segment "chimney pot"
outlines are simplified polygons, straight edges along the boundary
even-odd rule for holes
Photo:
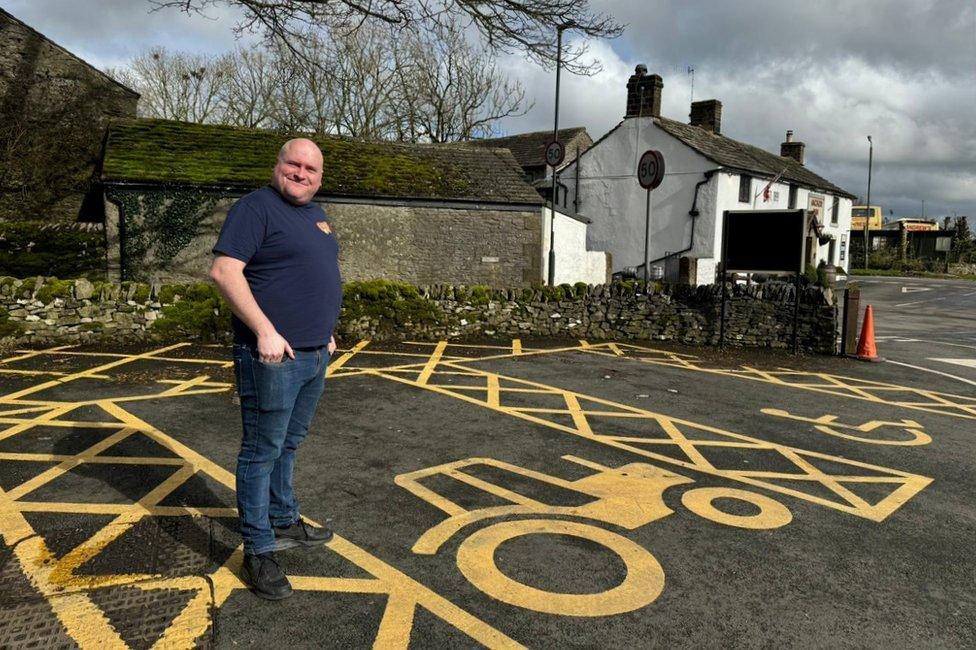
[[[656,74],[647,75],[647,66],[639,63],[635,68],[635,72],[629,79],[627,83],[627,101],[625,117],[659,117],[660,113],[663,84],[662,78]]]
[[[786,135],[786,143],[792,143],[793,141],[793,137],[794,133],[793,130],[787,130]]]
[[[690,125],[699,127],[717,134],[720,134],[722,106],[720,101],[712,99],[695,102],[691,103]]]

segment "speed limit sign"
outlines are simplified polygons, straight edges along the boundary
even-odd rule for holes
[[[659,186],[663,179],[665,171],[665,162],[662,154],[656,150],[648,150],[640,158],[637,171],[638,180],[641,187],[648,190],[652,190]]]
[[[563,161],[565,154],[565,149],[562,143],[558,141],[553,141],[548,144],[545,150],[545,156],[546,162],[549,166],[556,167]]]

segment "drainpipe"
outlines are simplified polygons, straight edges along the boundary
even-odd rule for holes
[[[688,213],[692,220],[691,227],[690,240],[688,246],[678,251],[668,253],[658,258],[648,262],[648,266],[652,264],[689,251],[693,249],[695,238],[695,224],[700,213],[697,207],[697,202],[701,187],[709,182],[711,178],[718,170],[715,169],[704,172],[705,178],[696,184],[692,206]],[[638,275],[644,265],[642,264],[634,267]]]

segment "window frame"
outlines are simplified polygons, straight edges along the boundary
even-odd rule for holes
[[[748,174],[740,174],[739,185],[739,203],[751,203],[752,185],[752,176]]]

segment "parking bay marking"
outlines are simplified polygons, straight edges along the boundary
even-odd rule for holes
[[[882,521],[930,483],[932,478],[775,443],[564,389],[494,373],[476,370],[454,362],[443,362],[433,367],[427,365],[390,372],[383,369],[367,369],[366,373],[445,395],[664,463],[697,471],[786,494],[878,522]],[[796,468],[797,472],[775,472],[715,466],[707,451],[722,447],[777,453]],[[639,437],[601,434],[593,429],[591,420],[622,417],[644,419],[656,427],[657,436]],[[491,395],[491,386],[496,380],[500,394],[515,390],[524,395],[539,394],[561,396],[566,404],[562,409],[506,406]],[[439,367],[451,372],[466,371],[469,376],[485,379],[483,386],[462,386],[436,383]],[[873,505],[857,494],[854,487],[864,483],[892,485],[892,491]],[[829,499],[795,487],[788,487],[785,483],[818,484],[837,498]],[[820,464],[834,466],[838,464],[852,468],[850,473],[833,474],[821,468]],[[544,416],[568,415],[573,423],[572,427]],[[681,452],[672,456],[652,449]],[[421,372],[425,373],[423,384],[418,381]]]
[[[84,647],[126,648],[123,638],[89,594],[91,590],[113,586],[131,586],[149,594],[174,589],[196,591],[156,641],[155,647],[182,647],[191,645],[210,627],[209,607],[220,607],[234,591],[245,587],[235,575],[241,560],[240,546],[206,581],[199,576],[168,578],[150,574],[77,574],[75,570],[104,551],[145,517],[175,515],[235,516],[233,508],[217,509],[162,507],[157,504],[192,477],[207,476],[233,491],[234,475],[124,409],[118,402],[173,397],[201,392],[189,389],[210,383],[205,375],[177,382],[158,395],[141,395],[73,402],[24,398],[64,383],[102,373],[133,361],[153,360],[157,354],[187,345],[180,344],[159,350],[117,358],[113,361],[0,397],[8,416],[32,413],[31,419],[21,418],[0,433],[0,438],[8,438],[36,427],[69,422],[80,427],[95,423],[101,429],[118,429],[115,433],[71,457],[26,453],[15,457],[20,461],[60,460],[58,465],[0,495],[0,533],[26,576],[48,603],[68,634]],[[295,589],[387,595],[388,599],[373,643],[376,648],[404,648],[408,645],[416,609],[420,606],[476,641],[490,647],[521,647],[519,643],[337,534],[327,547],[372,576],[368,579],[348,579],[325,576],[294,576]],[[19,497],[34,491],[124,439],[142,435],[179,456],[167,463],[179,468],[135,503],[66,503],[54,501],[17,501]],[[24,516],[27,512],[66,512],[115,515],[113,520],[58,560]],[[61,419],[80,406],[99,406],[107,419],[96,423]],[[205,392],[224,392],[231,386],[222,384]],[[146,464],[157,464],[159,459],[146,457]],[[0,457],[0,467],[14,458]],[[106,463],[93,462],[93,467],[111,467]],[[129,463],[136,464],[141,458],[130,456]]]

